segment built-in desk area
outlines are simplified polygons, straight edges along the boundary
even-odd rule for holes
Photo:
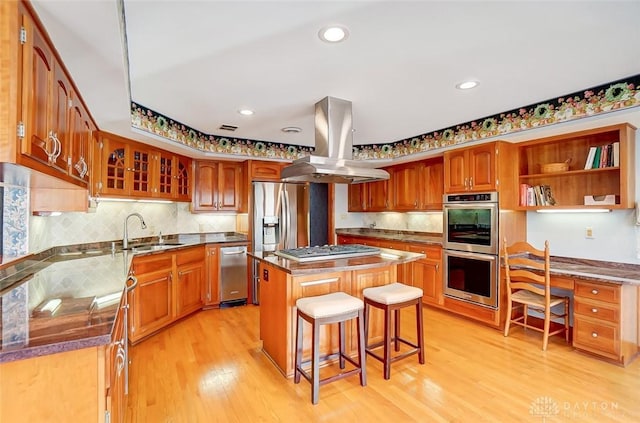
[[[573,330],[572,343],[576,349],[625,366],[638,356],[639,329],[639,306],[640,274],[636,265],[556,257],[551,257],[551,287],[572,292],[572,324]],[[506,309],[506,298],[503,305],[502,310]],[[501,276],[502,286],[505,286],[503,277]]]

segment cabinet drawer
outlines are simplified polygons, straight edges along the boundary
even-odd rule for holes
[[[619,323],[619,307],[613,306],[609,303],[593,302],[576,297],[574,307],[574,313],[580,315],[594,319],[605,321],[616,324]]]
[[[592,283],[576,281],[575,286],[574,295],[578,297],[618,304],[620,301],[620,287],[616,285],[612,285]]]
[[[420,246],[415,244],[408,247],[410,252],[426,254],[425,255],[427,259],[438,260],[442,259],[442,248],[433,246]]]
[[[577,348],[583,348],[589,350],[593,350],[607,354],[613,355],[617,357],[619,353],[619,333],[618,326],[604,323],[600,323],[587,319],[575,315],[574,324],[574,346]]]
[[[134,274],[138,275],[154,271],[165,269],[172,269],[172,254],[167,252],[166,253],[154,254],[136,257],[133,260],[133,266]]]
[[[188,263],[199,261],[204,262],[204,247],[194,247],[196,248],[191,248],[187,250],[181,251],[176,254],[176,265],[179,266]]]

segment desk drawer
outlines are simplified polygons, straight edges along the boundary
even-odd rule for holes
[[[578,281],[575,284],[574,295],[577,297],[581,297],[594,300],[602,301],[610,303],[619,304],[620,300],[620,286],[616,285],[602,284]]]
[[[576,315],[574,321],[574,347],[583,349],[598,353],[603,353],[617,359],[619,355],[619,330],[617,325],[612,325],[604,323],[600,323],[589,319],[582,318]]]
[[[574,311],[575,314],[591,318],[616,324],[620,322],[619,315],[619,311],[618,307],[608,303],[589,301],[575,296]]]

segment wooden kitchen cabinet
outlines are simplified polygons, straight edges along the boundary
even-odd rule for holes
[[[40,25],[29,3],[11,2],[6,5],[1,17],[3,26],[11,27],[11,34],[16,36],[3,46],[3,61],[11,65],[5,66],[7,86],[15,87],[9,90],[1,108],[7,111],[8,122],[9,135],[2,141],[0,161],[19,164],[71,185],[67,188],[57,184],[56,189],[72,190],[88,188],[88,178],[78,178],[74,171],[72,154],[76,120],[74,120],[74,105],[84,105],[68,73],[44,30]],[[46,206],[63,211],[86,211],[87,206],[86,195],[80,204],[72,203],[45,201]],[[46,188],[52,192],[55,184],[38,175],[32,183],[32,188],[41,189],[41,193],[47,198]],[[84,113],[83,118],[93,123],[88,113]],[[47,211],[35,208],[34,211]]]
[[[580,350],[603,357],[625,366],[638,355],[638,292],[637,287],[630,285],[623,285],[590,281],[582,281],[577,279],[575,283],[574,296],[573,346]]]
[[[154,162],[154,174],[157,178],[154,184],[152,191],[153,196],[168,199],[173,199],[186,202],[191,200],[190,173],[191,175],[191,159],[162,150],[159,150],[152,153],[152,159]]]
[[[263,342],[263,351],[267,354],[286,377],[293,376],[295,352],[295,332],[297,311],[295,305],[296,300],[303,297],[321,295],[341,291],[362,299],[362,292],[364,288],[383,285],[395,281],[396,277],[395,265],[369,269],[295,276],[285,272],[279,268],[261,261],[259,266],[260,278],[260,337]],[[323,354],[338,351],[338,325],[321,325],[320,349]],[[381,341],[383,333],[383,315],[381,310],[372,310],[370,321],[369,338],[370,342]],[[355,337],[355,320],[346,323],[346,354],[355,355],[357,348]],[[305,322],[304,337],[304,357],[310,357],[312,332],[309,324]]]
[[[127,313],[126,298],[124,295],[121,302],[118,306],[118,310],[113,328],[111,343],[107,347],[107,363],[106,367],[107,371],[106,390],[106,410],[108,417],[108,421],[114,423],[124,423],[126,406],[127,379],[126,374],[128,364],[127,341],[125,327],[125,313]]]
[[[408,251],[425,254],[426,258],[418,260],[410,264],[410,277],[407,278],[411,285],[423,289],[423,295],[422,302],[429,305],[442,306],[444,302],[443,291],[442,262],[442,247],[438,246],[434,246],[411,244]]]
[[[249,167],[250,181],[273,181],[280,182],[280,172],[283,166],[287,165],[280,162],[260,161],[250,160]]]
[[[555,201],[555,205],[529,205],[519,197],[513,205],[521,210],[564,208],[603,208],[616,209],[633,208],[635,201],[635,128],[627,123],[610,126],[529,141],[518,144],[518,184],[533,186],[549,186],[552,196]],[[590,149],[614,144],[619,142],[619,165],[584,169]],[[605,196],[613,194],[616,204],[596,205],[585,205],[585,196]],[[541,167],[546,164],[564,162],[568,160],[569,164],[567,171],[548,173],[542,173]]]
[[[214,244],[206,246],[206,278],[203,287],[203,295],[205,307],[218,307],[220,303],[219,282],[219,246]]]
[[[159,149],[155,149],[143,144],[112,134],[100,132],[99,152],[97,156],[100,164],[99,181],[97,188],[97,193],[102,196],[113,197],[138,198],[157,198],[180,201],[189,201],[190,197],[191,165],[191,159]]]
[[[355,184],[348,185],[348,211],[352,212],[361,211],[377,212],[390,210],[392,195],[392,187],[388,180],[379,181]],[[391,173],[390,169],[386,169]]]
[[[195,189],[192,206],[192,211],[197,212],[232,211],[243,211],[246,206],[244,196],[244,164],[237,162],[207,161],[197,161],[195,167]]]
[[[176,310],[175,317],[179,318],[191,313],[202,308],[204,303],[202,294],[205,275],[205,263],[203,259],[203,248],[196,248],[178,252],[175,254],[177,279],[176,289]]]
[[[134,257],[131,272],[138,280],[136,287],[129,291],[130,316],[129,323],[129,339],[132,344],[137,343],[173,322],[203,307],[203,288],[205,273],[205,253],[204,246],[197,246],[189,248],[163,252],[158,252]]]
[[[348,212],[360,212],[365,211],[366,195],[366,183],[360,183],[356,184],[348,184]]]
[[[133,344],[171,323],[174,317],[173,274],[173,256],[170,252],[134,257],[132,274],[139,280],[137,286],[129,292],[130,315],[129,324],[129,339]]]
[[[478,146],[453,150],[444,153],[445,161],[445,172],[444,170],[445,182],[444,186],[446,193],[496,191],[496,157],[497,153],[495,143],[486,143]]]
[[[431,159],[394,166],[390,180],[392,185],[393,200],[390,209],[392,211],[417,211],[442,210],[442,201],[444,186],[443,178],[444,174],[443,157]]]

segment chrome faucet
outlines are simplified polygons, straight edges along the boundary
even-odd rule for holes
[[[128,230],[127,223],[129,218],[133,216],[138,217],[141,223],[141,229],[146,229],[147,227],[145,222],[142,216],[138,213],[134,213],[130,214],[125,218],[124,225],[123,245],[123,249],[128,249]]]

